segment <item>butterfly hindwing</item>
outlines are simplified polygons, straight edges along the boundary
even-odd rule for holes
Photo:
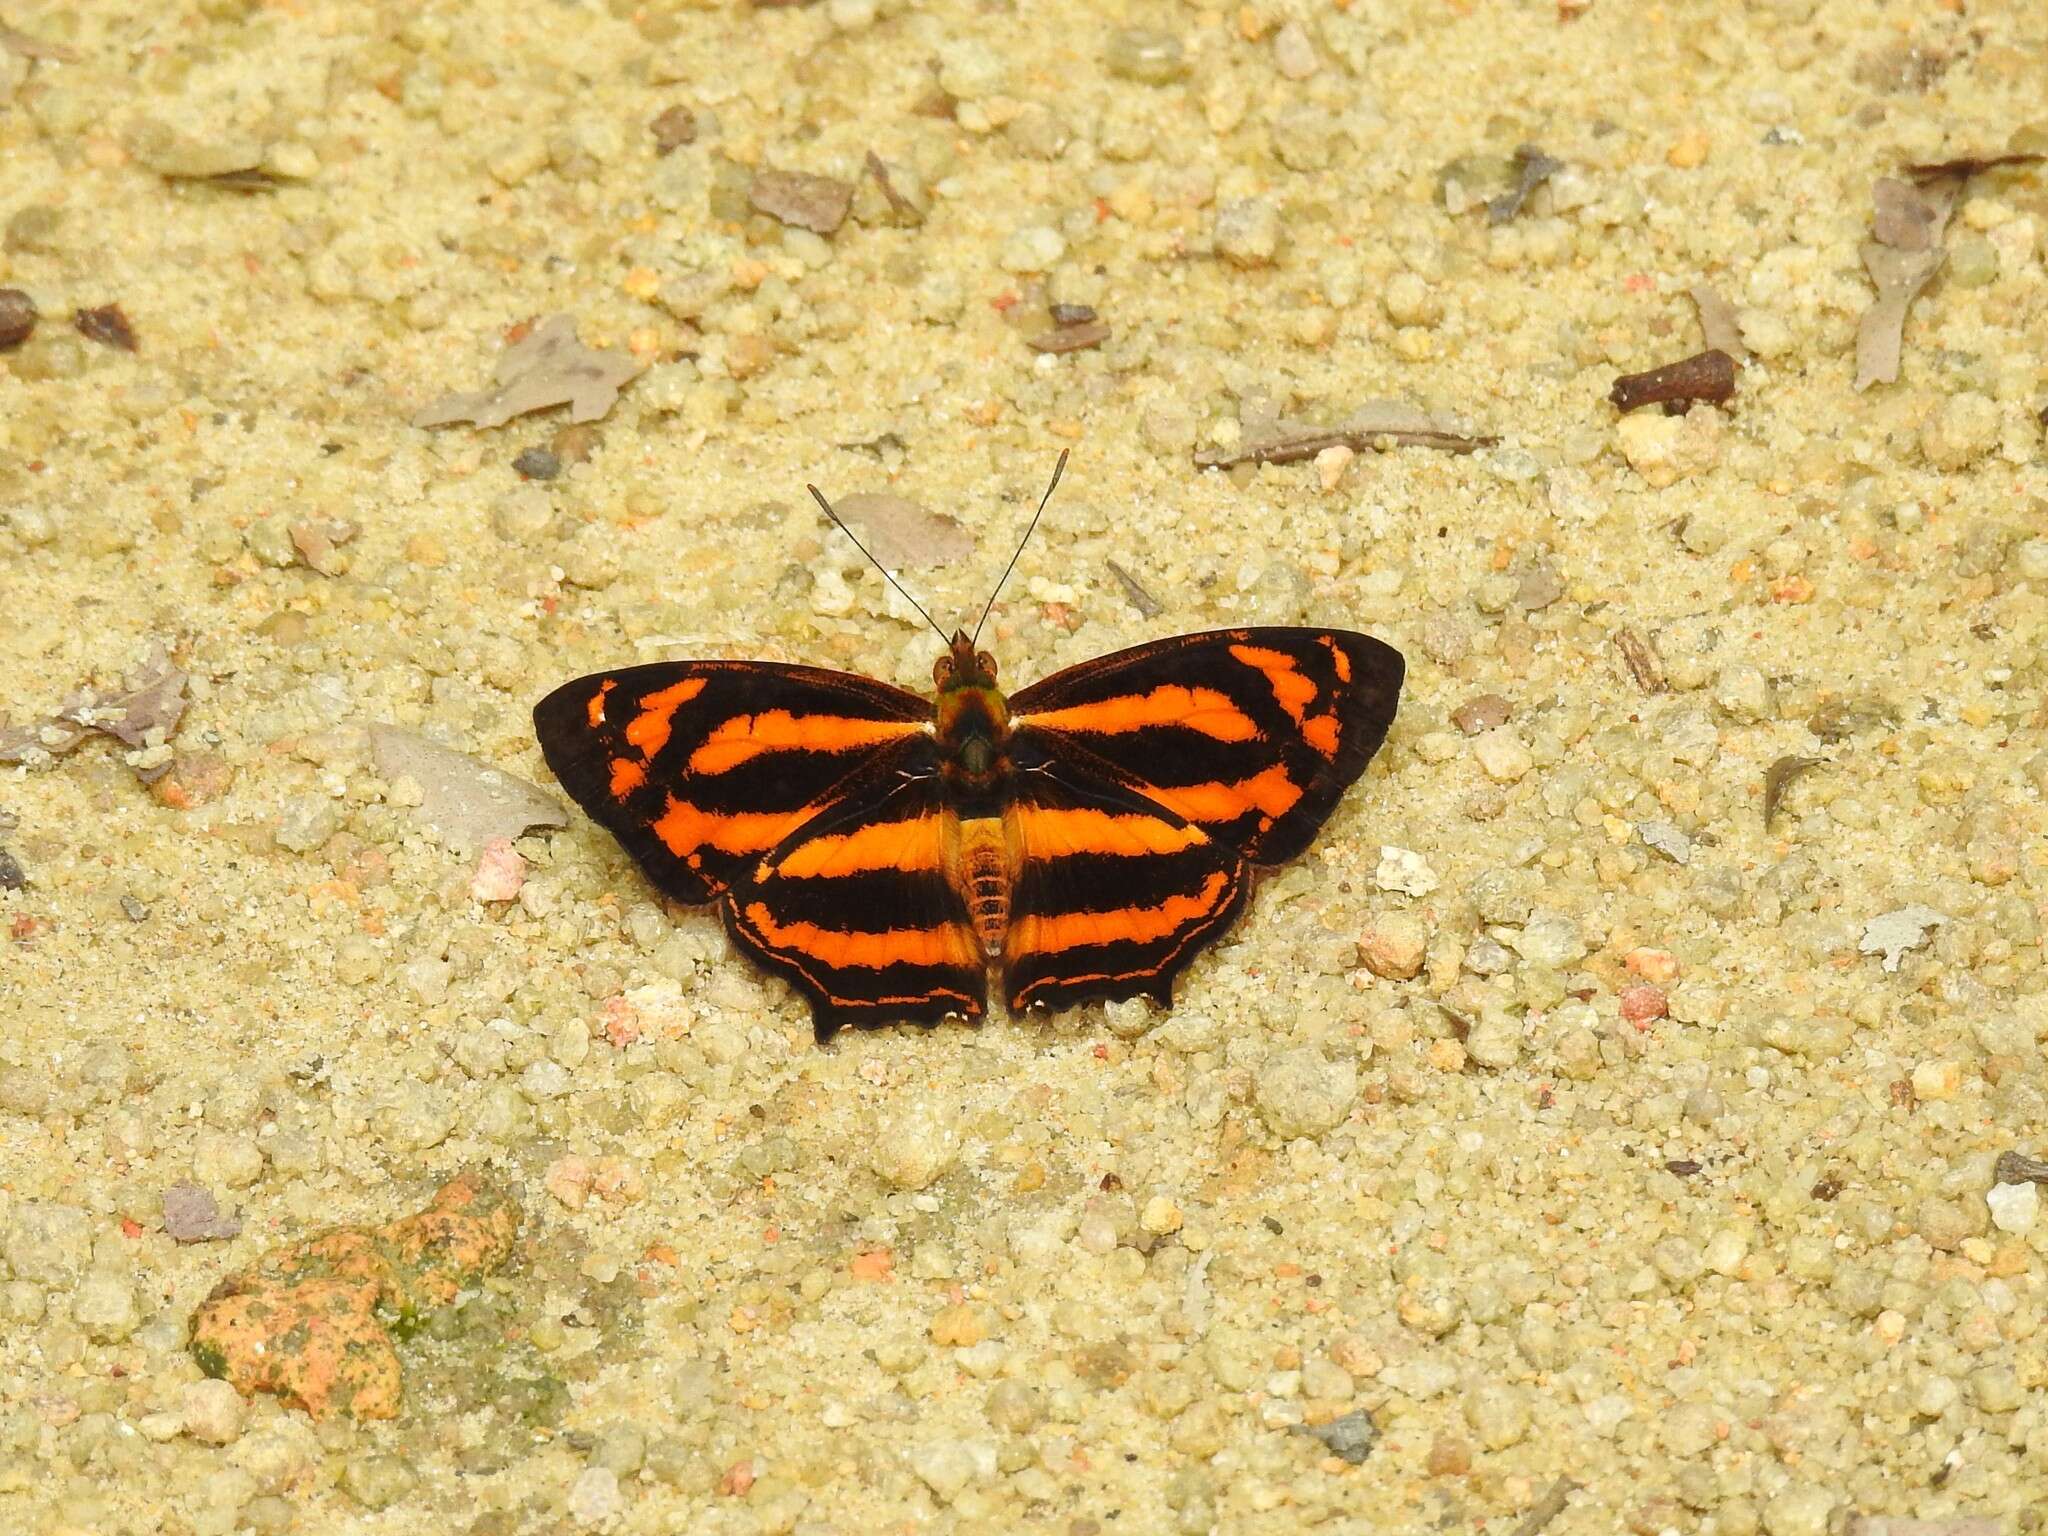
[[[1099,658],[1055,674],[1010,697],[1013,753],[1019,760],[1066,761],[1106,776],[1199,827],[1255,865],[1279,864],[1299,854],[1382,743],[1393,718],[1405,669],[1399,651],[1356,632],[1302,628],[1250,627],[1172,637]]]
[[[812,668],[746,661],[664,662],[586,676],[559,687],[534,708],[536,732],[549,765],[567,792],[623,845],[662,891],[687,903],[707,903],[750,874],[764,855],[809,821],[842,807],[883,757],[900,754],[912,771],[933,771],[929,701],[864,677]]]
[[[1168,1004],[1174,978],[1199,949],[1233,921],[1247,894],[1249,874],[1244,859],[1191,822],[1065,760],[1020,772],[1010,813],[1020,857],[1004,954],[1005,996],[1014,1012],[1038,1003],[1058,1008],[1085,1000],[1147,996]]]
[[[986,963],[969,924],[964,902],[947,876],[944,810],[936,776],[904,777],[888,764],[892,784],[876,784],[872,793],[849,794],[844,811],[816,818],[767,854],[750,877],[730,888],[722,904],[732,939],[807,996],[821,1039],[845,1024],[874,1024],[905,1020],[934,1024],[948,1014],[977,1019],[986,1009]]]

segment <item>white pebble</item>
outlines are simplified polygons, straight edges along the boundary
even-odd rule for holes
[[[2039,1187],[2030,1181],[2016,1184],[1996,1184],[1986,1196],[1993,1224],[2003,1232],[2021,1237],[2033,1230],[2038,1217],[2040,1202]]]
[[[1317,1137],[1336,1127],[1346,1118],[1357,1092],[1357,1068],[1352,1060],[1326,1061],[1318,1050],[1307,1047],[1274,1053],[1262,1066],[1257,1079],[1256,1096],[1258,1109],[1273,1133],[1283,1138]]]
[[[930,1442],[910,1452],[911,1468],[939,1499],[950,1505],[971,1484],[993,1480],[997,1470],[996,1448],[986,1441],[958,1439]]]
[[[1439,887],[1440,878],[1421,854],[1411,850],[1389,845],[1382,845],[1375,873],[1375,884],[1381,891],[1394,892],[1417,898],[1426,897]]]
[[[1513,783],[1526,775],[1534,765],[1533,755],[1528,747],[1507,727],[1497,727],[1473,737],[1472,750],[1475,758],[1488,777],[1498,782]]]
[[[906,1190],[925,1189],[939,1178],[957,1156],[960,1141],[954,1104],[950,1098],[920,1090],[903,1095],[883,1112],[876,1126],[869,1154],[870,1168],[894,1188]]]
[[[182,1423],[185,1433],[214,1446],[227,1444],[240,1437],[246,1416],[246,1404],[234,1387],[224,1380],[209,1379],[186,1384],[181,1395],[180,1405]]]
[[[571,1487],[568,1504],[570,1514],[578,1524],[588,1527],[605,1526],[616,1520],[622,1512],[623,1506],[617,1474],[609,1467],[591,1466],[584,1469]]]

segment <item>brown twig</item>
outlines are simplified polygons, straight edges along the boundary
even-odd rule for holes
[[[1625,414],[1649,403],[1681,408],[1697,399],[1719,404],[1734,396],[1736,363],[1728,353],[1713,347],[1692,356],[1639,373],[1619,376],[1614,382],[1608,399]]]
[[[2039,152],[2012,152],[1982,157],[1960,157],[1947,161],[1909,164],[1904,167],[1905,173],[1915,181],[1921,183],[1950,178],[1965,179],[1989,170],[2016,165],[2037,163],[2048,157]]]
[[[1311,460],[1330,447],[1347,447],[1358,453],[1388,442],[1395,446],[1430,447],[1457,454],[1470,453],[1498,442],[1498,437],[1468,437],[1443,431],[1374,429],[1370,430],[1338,430],[1257,443],[1234,450],[1204,450],[1193,457],[1199,468],[1230,468],[1242,464],[1287,464]]]
[[[1163,612],[1163,605],[1146,590],[1131,573],[1114,560],[1107,560],[1106,564],[1108,569],[1121,585],[1128,599],[1144,619],[1151,619]]]
[[[2011,1150],[2000,1154],[1994,1166],[1994,1183],[2013,1184],[2027,1182],[2048,1185],[2048,1162]]]

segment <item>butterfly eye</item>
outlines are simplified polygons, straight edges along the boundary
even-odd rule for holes
[[[978,652],[976,658],[977,665],[991,683],[997,677],[997,665],[995,659],[990,653]]]
[[[953,676],[953,666],[950,656],[941,655],[936,661],[933,670],[933,677],[935,686],[942,689],[948,686]]]

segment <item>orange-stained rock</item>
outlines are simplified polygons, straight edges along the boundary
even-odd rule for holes
[[[463,1287],[506,1262],[522,1218],[516,1194],[467,1173],[443,1186],[426,1209],[377,1229],[339,1227],[273,1252],[219,1284],[195,1315],[191,1351],[207,1374],[226,1379],[242,1393],[269,1392],[321,1419],[340,1412],[358,1419],[395,1418],[402,1398],[402,1373],[390,1325],[452,1300]]]

